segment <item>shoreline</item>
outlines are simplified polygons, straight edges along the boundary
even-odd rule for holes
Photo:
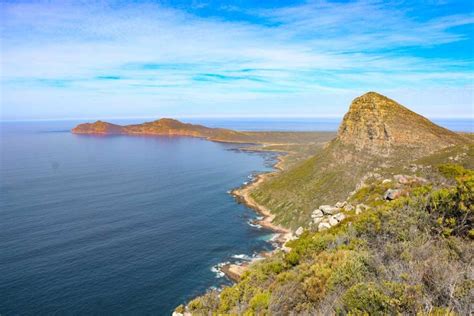
[[[262,251],[259,255],[248,262],[244,262],[239,264],[235,263],[229,263],[222,266],[220,270],[233,282],[237,282],[250,265],[258,261],[271,256],[274,252],[284,248],[284,244],[291,239],[293,235],[290,230],[281,226],[272,223],[275,217],[268,208],[257,203],[251,196],[251,192],[267,179],[284,170],[282,166],[288,153],[283,153],[279,155],[278,154],[276,163],[273,165],[274,171],[266,172],[258,174],[251,182],[233,190],[229,193],[235,198],[237,202],[245,205],[251,209],[256,213],[264,217],[254,223],[257,224],[276,233],[276,237],[272,239],[276,246],[272,251]],[[257,151],[268,152],[263,148]]]

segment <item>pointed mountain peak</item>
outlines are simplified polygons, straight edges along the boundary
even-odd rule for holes
[[[397,148],[410,148],[416,153],[425,154],[441,148],[462,143],[466,141],[461,136],[437,125],[422,116],[417,114],[391,99],[376,92],[369,92],[354,99],[340,126],[337,139],[345,144],[353,145],[358,150],[365,150],[380,155],[389,155]]]

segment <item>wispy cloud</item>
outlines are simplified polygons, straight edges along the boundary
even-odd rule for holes
[[[395,98],[405,99],[402,91],[416,89],[432,94],[424,99],[419,97],[406,100],[414,109],[429,115],[431,110],[446,106],[457,107],[458,115],[473,115],[473,63],[472,40],[473,11],[445,12],[435,6],[434,13],[427,14],[399,2],[365,1],[342,3],[312,1],[288,7],[264,8],[237,7],[231,4],[215,8],[197,5],[186,10],[152,3],[126,4],[119,2],[88,2],[82,3],[49,2],[3,3],[1,12],[3,113],[4,118],[22,117],[27,107],[30,116],[82,116],[83,112],[115,116],[125,115],[250,114],[261,115],[290,112],[305,115],[341,115],[351,98],[368,90],[380,90]],[[452,105],[453,94],[468,96]],[[200,11],[213,9],[212,14],[204,15]],[[453,52],[462,48],[466,53]],[[69,106],[64,108],[65,96]]]

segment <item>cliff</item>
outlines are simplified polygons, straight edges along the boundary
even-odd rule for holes
[[[447,147],[465,143],[465,139],[459,135],[435,124],[424,117],[410,110],[393,100],[375,92],[369,92],[353,100],[353,101],[339,128],[337,140],[346,145],[352,145],[359,151],[367,151],[374,154],[386,156],[393,154],[398,148],[402,147],[412,150],[411,155],[423,155]]]

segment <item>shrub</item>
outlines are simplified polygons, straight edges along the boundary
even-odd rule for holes
[[[185,312],[185,308],[183,304],[179,305],[178,308],[177,306],[175,310],[178,314],[179,313],[183,314]]]
[[[222,290],[222,291],[220,295],[220,301],[219,310],[221,313],[225,313],[229,311],[232,307],[236,306],[238,302],[240,297],[240,293],[238,289],[234,287],[227,287]]]
[[[438,169],[440,173],[444,176],[449,179],[454,179],[458,177],[466,175],[469,171],[460,165],[448,163],[447,164],[443,164],[438,166]]]
[[[465,237],[472,237],[471,233],[474,216],[474,172],[466,172],[462,175],[456,178],[457,185],[453,188],[447,188],[436,191],[431,195],[429,202],[426,208],[432,217],[434,226],[436,231],[447,237],[453,235]]]
[[[257,294],[251,299],[249,303],[250,307],[251,310],[257,313],[260,313],[268,309],[268,307],[270,300],[270,293],[265,291]]]
[[[390,298],[381,291],[375,283],[358,283],[347,290],[343,297],[343,303],[345,311],[357,314],[367,313],[370,315],[380,315],[394,313],[390,308]]]
[[[298,253],[296,251],[292,250],[285,256],[285,261],[292,266],[294,266],[298,264],[300,259],[300,257]]]
[[[200,310],[204,308],[204,305],[200,297],[199,297],[195,299],[193,299],[190,303],[189,301],[188,308],[192,311],[196,311]]]

